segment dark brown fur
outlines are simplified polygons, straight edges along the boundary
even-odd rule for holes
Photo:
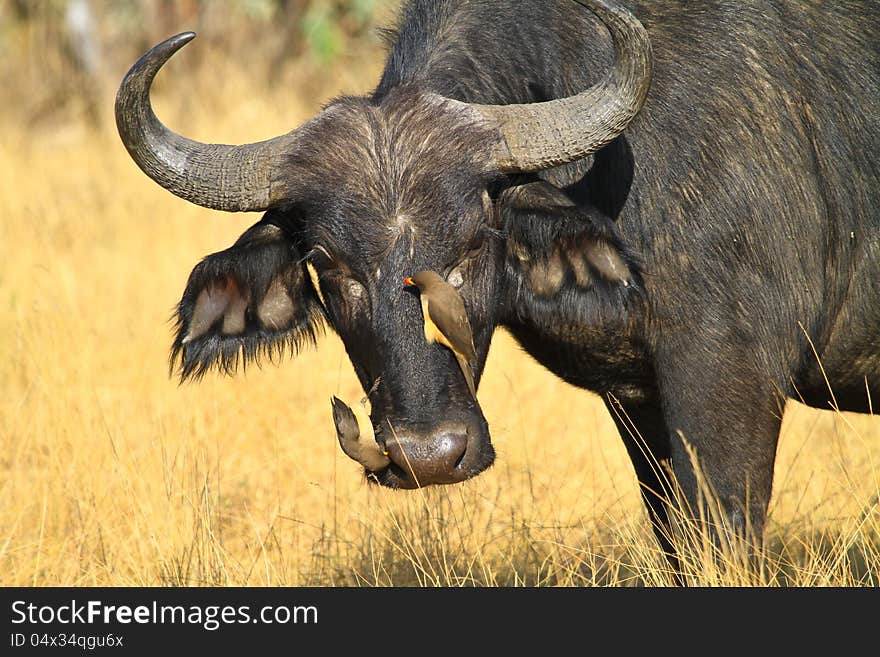
[[[327,310],[313,313],[311,285],[301,285],[305,311],[287,335],[297,342],[323,313],[340,334],[365,389],[373,389],[373,419],[380,433],[395,425],[425,437],[442,418],[460,418],[474,438],[461,467],[471,477],[493,462],[485,420],[464,389],[451,354],[424,343],[418,300],[401,288],[400,279],[422,269],[463,275],[462,295],[474,330],[478,381],[495,327],[507,326],[529,353],[565,380],[606,396],[629,452],[660,538],[669,518],[659,494],[669,491],[654,462],[667,462],[694,509],[699,495],[689,450],[693,447],[720,500],[730,527],[761,534],[772,487],[773,465],[783,402],[789,396],[826,409],[832,400],[817,362],[819,355],[839,409],[865,411],[880,374],[880,170],[880,4],[872,2],[712,1],[699,4],[672,0],[626,3],[648,28],[656,60],[648,103],[623,135],[591,158],[530,177],[499,176],[487,159],[497,135],[473,117],[431,99],[437,94],[470,102],[500,103],[533,102],[568,95],[593,84],[610,66],[610,40],[595,18],[573,2],[414,0],[404,9],[381,81],[371,97],[338,99],[304,129],[311,138],[287,161],[293,198],[269,214],[290,240],[292,258],[307,257],[319,273]],[[181,350],[192,293],[186,292],[180,308],[181,327],[176,346],[185,374],[199,374],[215,362],[228,370],[240,346],[245,357],[258,355],[261,334],[235,339],[228,348],[216,335]],[[379,482],[403,486],[405,474],[389,470]],[[230,272],[246,270],[243,264],[217,259]]]

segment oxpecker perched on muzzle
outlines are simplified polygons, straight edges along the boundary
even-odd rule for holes
[[[331,402],[334,421],[340,446],[346,455],[359,463],[368,470],[374,472],[384,468],[391,462],[384,448],[377,442],[371,421],[363,407],[357,404],[352,408],[333,395]]]
[[[423,271],[404,279],[405,284],[419,288],[423,313],[425,338],[430,343],[437,342],[449,348],[454,354],[463,373],[472,396],[476,398],[473,370],[473,364],[476,360],[472,331],[463,301],[456,289],[434,271]]]

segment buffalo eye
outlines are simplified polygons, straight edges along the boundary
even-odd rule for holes
[[[456,288],[460,288],[464,282],[464,278],[461,265],[454,268],[450,273],[447,278],[448,283]]]
[[[467,253],[466,258],[475,256],[482,248],[485,243],[485,234],[481,229],[472,237],[467,246]]]
[[[326,248],[321,245],[315,245],[306,257],[307,261],[319,270],[325,270],[335,267],[335,259]]]
[[[331,285],[335,287],[338,293],[338,297],[343,303],[349,316],[359,310],[359,305],[367,298],[366,289],[360,282],[348,275],[348,268],[336,258],[324,247],[320,245],[316,245],[309,254],[309,263],[314,267],[315,273],[313,279],[317,280],[317,287],[323,301],[324,300],[322,288],[326,285]]]
[[[340,287],[343,295],[347,301],[353,304],[357,304],[363,301],[366,297],[366,290],[361,283],[352,278],[345,278]]]
[[[466,270],[474,259],[480,255],[486,242],[486,236],[484,230],[478,230],[467,244],[464,256],[458,262],[450,271],[446,278],[448,283],[454,287],[459,288],[463,285],[466,278]]]
[[[325,291],[334,290],[325,297],[330,304],[330,312],[332,320],[346,324],[350,324],[356,317],[369,313],[368,296],[367,291],[363,284],[352,277],[345,275],[341,270],[337,269],[323,272],[320,277],[322,287]]]

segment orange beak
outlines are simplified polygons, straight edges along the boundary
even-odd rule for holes
[[[403,283],[408,286],[416,286],[416,285],[411,277],[407,277],[403,279]]]

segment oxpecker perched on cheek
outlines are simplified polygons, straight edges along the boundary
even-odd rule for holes
[[[434,271],[423,271],[404,279],[404,284],[419,288],[424,321],[424,332],[426,340],[430,343],[437,342],[449,348],[455,355],[473,397],[476,398],[473,370],[473,365],[476,360],[472,331],[463,301],[456,289]]]

